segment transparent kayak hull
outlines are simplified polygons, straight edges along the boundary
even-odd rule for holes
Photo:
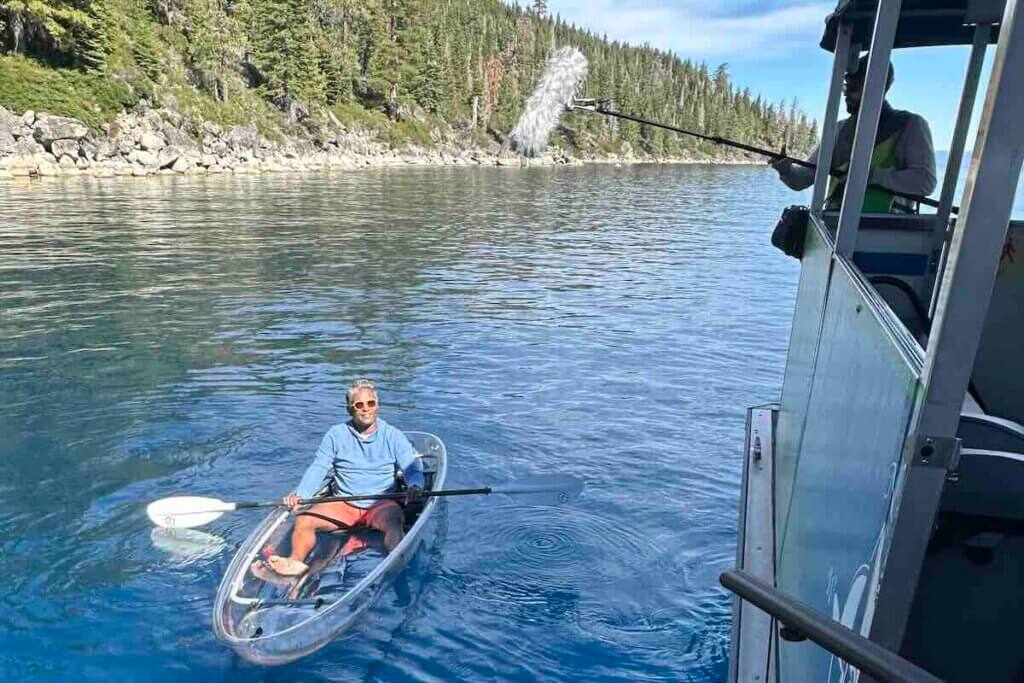
[[[260,664],[282,664],[312,653],[346,632],[391,584],[395,576],[408,562],[422,541],[426,527],[440,502],[440,498],[428,498],[425,504],[407,511],[407,532],[400,544],[390,553],[385,553],[380,532],[364,530],[318,534],[318,541],[308,559],[311,570],[298,584],[277,586],[258,579],[249,569],[265,548],[273,548],[277,553],[288,546],[293,522],[291,512],[277,509],[267,516],[242,545],[229,565],[216,595],[213,616],[213,628],[218,639],[229,645],[247,660]],[[430,491],[443,488],[447,469],[447,453],[439,437],[423,432],[405,432],[420,455]]]

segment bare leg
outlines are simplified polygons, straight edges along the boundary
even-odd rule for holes
[[[404,513],[401,507],[391,500],[376,509],[368,522],[369,527],[381,531],[385,534],[384,544],[387,551],[392,551],[404,537]]]
[[[291,540],[291,550],[289,559],[305,562],[306,558],[316,543],[316,531],[320,528],[336,528],[332,524],[324,520],[310,516],[303,515],[296,518]]]
[[[291,551],[288,557],[284,558],[274,555],[268,558],[267,562],[276,572],[288,576],[300,575],[308,570],[305,560],[316,543],[316,530],[333,530],[339,527],[329,520],[309,515],[299,515],[296,519],[291,538]],[[342,503],[326,503],[313,506],[310,510],[346,524],[352,523],[352,509]]]

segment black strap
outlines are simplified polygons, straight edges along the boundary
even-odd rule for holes
[[[353,527],[338,520],[320,513],[311,511],[302,511],[297,513],[296,512],[296,517],[305,515],[308,516],[312,516],[331,523],[337,526],[339,530],[351,530]]]

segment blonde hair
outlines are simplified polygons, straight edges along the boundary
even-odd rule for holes
[[[358,389],[367,388],[374,392],[375,397],[377,393],[375,385],[369,379],[356,379],[348,388],[346,392],[346,401],[347,405],[351,405],[355,394]]]

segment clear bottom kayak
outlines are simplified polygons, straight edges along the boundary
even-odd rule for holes
[[[407,534],[391,553],[385,552],[382,533],[367,528],[317,534],[317,543],[306,560],[310,568],[300,579],[266,581],[253,574],[252,566],[267,553],[287,554],[294,518],[288,510],[276,510],[264,519],[235,555],[219,587],[214,605],[213,626],[216,636],[250,661],[261,664],[282,664],[314,652],[349,629],[407,563],[422,540],[424,528],[441,500],[429,497],[426,503],[405,508]],[[405,432],[420,455],[428,490],[440,490],[444,485],[447,463],[445,446],[437,436],[423,432]]]

